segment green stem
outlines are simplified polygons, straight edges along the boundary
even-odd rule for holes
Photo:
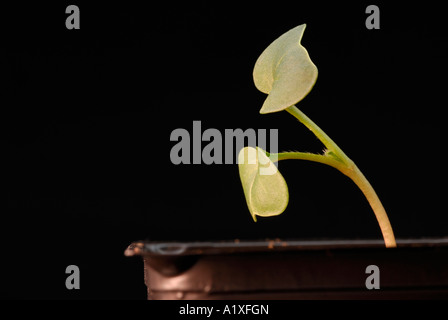
[[[322,155],[310,153],[298,152],[286,152],[276,154],[277,160],[294,159],[313,161],[329,165],[337,169],[350,178],[358,187],[363,193],[368,201],[374,212],[380,227],[385,243],[386,247],[396,247],[396,243],[392,228],[386,212],[380,200],[372,186],[352,160],[340,149],[332,139],[309,118],[294,105],[285,110],[295,117],[317,136],[316,137],[327,147],[327,152]]]
[[[303,152],[284,152],[280,153],[274,154],[275,157],[270,158],[275,160],[277,156],[277,161],[289,159],[295,159],[311,161],[325,164],[333,167],[341,171],[346,168],[345,164],[341,162],[338,158],[331,155],[326,154],[320,155],[322,154],[318,154]]]
[[[308,117],[294,105],[285,110],[295,117],[311,131],[312,131],[319,140],[324,144],[328,151],[332,152],[333,154],[348,166],[353,164],[352,160],[348,157],[330,137]]]

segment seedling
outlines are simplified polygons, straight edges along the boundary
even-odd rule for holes
[[[283,177],[274,164],[277,160],[296,159],[312,161],[322,163],[335,168],[350,178],[359,188],[363,192],[374,212],[382,232],[386,247],[396,247],[393,231],[386,212],[374,189],[356,165],[338,146],[330,137],[299,109],[294,105],[299,102],[310,92],[316,81],[318,72],[316,67],[311,60],[306,49],[300,44],[306,25],[302,24],[285,33],[267,47],[256,62],[253,73],[255,85],[259,90],[268,95],[260,111],[261,114],[277,112],[285,110],[313,132],[326,148],[322,154],[303,152],[286,152],[271,154],[258,147],[245,147],[240,151],[238,159],[240,177],[249,210],[255,222],[257,216],[265,217],[279,215],[286,209],[289,199],[288,187]]]

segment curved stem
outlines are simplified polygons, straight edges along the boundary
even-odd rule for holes
[[[288,112],[296,118],[310,130],[314,133],[317,138],[323,143],[328,150],[334,153],[337,157],[348,165],[353,164],[352,160],[348,158],[345,154],[331,138],[319,127],[309,118],[301,111],[294,105],[286,109],[287,113]]]
[[[359,167],[355,166],[353,168],[347,176],[349,176],[363,193],[368,201],[374,212],[381,230],[385,243],[386,247],[397,247],[392,227],[386,212],[382,204],[373,187],[358,168]]]
[[[303,152],[281,152],[283,153],[272,154],[276,157],[272,157],[271,159],[277,159],[277,161],[289,159],[294,159],[311,161],[325,164],[333,167],[341,171],[346,167],[339,159],[332,156]]]
[[[386,247],[396,247],[396,242],[390,222],[386,212],[380,200],[372,186],[352,160],[340,149],[332,139],[309,118],[295,106],[285,109],[295,117],[316,135],[316,136],[328,149],[326,153],[322,155],[310,153],[296,152],[286,152],[276,154],[277,160],[294,159],[313,161],[329,165],[337,169],[350,178],[364,194],[374,212],[380,227],[385,243]]]

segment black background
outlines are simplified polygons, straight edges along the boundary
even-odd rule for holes
[[[237,3],[204,1],[173,3],[162,5],[116,2],[92,3],[24,4],[2,7],[1,41],[2,45],[1,73],[2,81],[0,119],[2,156],[0,233],[1,237],[0,298],[76,299],[145,299],[142,264],[139,258],[125,258],[122,252],[134,240],[184,240],[290,238],[381,238],[373,213],[361,193],[350,180],[335,170],[318,164],[295,161],[280,162],[279,168],[289,185],[290,203],[284,214],[254,223],[247,209],[236,165],[174,165],[170,162],[171,132],[178,127],[192,132],[193,120],[201,120],[202,129],[279,129],[279,149],[319,152],[324,148],[315,137],[286,112],[264,115],[258,113],[266,96],[255,88],[252,77],[254,63],[263,50],[280,35],[299,24],[308,23],[302,42],[320,71],[314,88],[298,107],[326,131],[357,164],[375,188],[387,210],[397,238],[447,236],[446,187],[446,110],[447,38],[442,5],[426,2],[416,6],[406,2],[391,4],[376,2],[380,9],[381,30],[367,30],[365,23],[367,2],[269,2]],[[65,268],[72,263],[80,267],[81,273],[81,290],[65,289]],[[81,30],[67,30],[65,9],[68,4],[78,4],[81,14]]]

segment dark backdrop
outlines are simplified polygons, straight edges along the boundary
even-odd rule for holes
[[[0,116],[2,168],[1,249],[0,297],[5,298],[145,298],[141,259],[123,257],[123,250],[133,241],[142,239],[161,240],[256,239],[271,238],[381,238],[373,213],[361,193],[350,180],[332,168],[317,164],[290,160],[280,163],[279,167],[289,185],[291,202],[283,215],[254,223],[249,215],[235,165],[174,165],[170,162],[171,132],[177,128],[186,128],[191,134],[193,120],[201,120],[202,129],[279,129],[279,150],[321,151],[323,147],[317,139],[286,112],[264,115],[258,113],[265,98],[253,85],[252,70],[258,55],[277,37],[299,24],[308,23],[302,43],[319,69],[319,77],[313,90],[298,106],[330,135],[358,165],[376,189],[388,213],[397,238],[447,236],[445,134],[447,54],[447,38],[442,7],[426,2],[416,7],[406,2],[393,5],[376,2],[380,9],[381,30],[367,30],[365,24],[367,3],[296,1],[246,4],[212,3],[203,1],[149,5],[125,2],[96,4],[78,3],[81,13],[81,30],[65,29],[66,4],[2,6],[2,52],[1,67],[2,87]],[[72,263],[80,267],[82,289],[69,291],[65,287],[65,268]]]

